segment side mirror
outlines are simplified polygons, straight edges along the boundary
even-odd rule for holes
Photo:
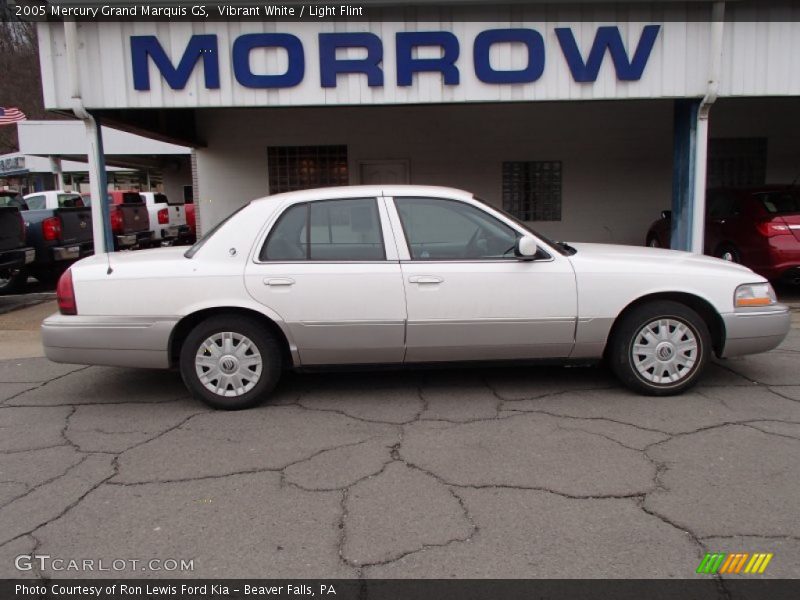
[[[526,260],[524,259],[530,260],[536,257],[538,250],[536,239],[531,236],[523,236],[518,238],[515,245],[515,256],[521,259]]]
[[[672,214],[672,210],[663,210],[661,213],[661,218],[663,219],[667,219],[667,220],[671,219]]]

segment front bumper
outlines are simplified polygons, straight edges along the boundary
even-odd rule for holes
[[[63,315],[56,313],[47,318],[42,324],[42,342],[47,358],[55,362],[66,363],[148,368],[168,368],[170,364],[168,352],[170,334],[179,319],[166,317],[126,317]]]
[[[726,332],[725,344],[720,356],[724,358],[764,352],[775,348],[784,340],[790,329],[791,323],[789,308],[784,305],[778,304],[771,307],[755,309],[750,311],[739,311],[722,315]]]

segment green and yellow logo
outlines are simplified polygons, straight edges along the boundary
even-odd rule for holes
[[[773,553],[706,553],[695,573],[702,574],[762,574],[773,557]]]

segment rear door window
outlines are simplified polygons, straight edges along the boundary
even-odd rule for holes
[[[286,210],[276,223],[260,253],[260,261],[294,261],[298,260],[321,261],[379,261],[385,259],[385,252],[376,200],[371,198],[321,201],[295,205]]]

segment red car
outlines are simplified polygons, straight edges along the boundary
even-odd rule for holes
[[[707,209],[705,233],[705,254],[742,264],[771,280],[784,279],[800,285],[800,188],[793,186],[770,185],[756,188],[724,188],[712,189],[707,192]],[[670,248],[671,220],[671,211],[663,211],[662,218],[651,225],[646,238],[647,246]]]

